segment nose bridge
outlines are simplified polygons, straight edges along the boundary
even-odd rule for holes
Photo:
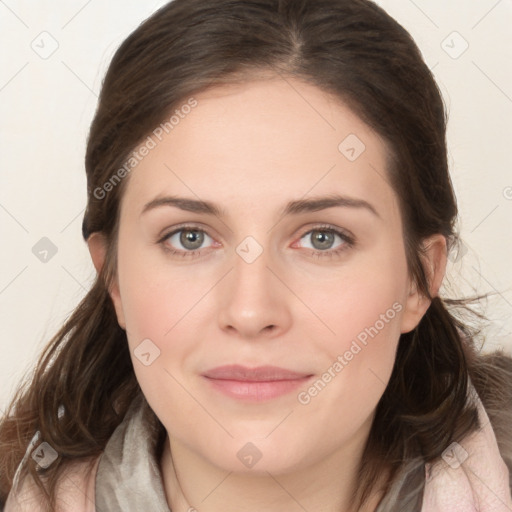
[[[235,329],[245,336],[253,336],[267,327],[284,329],[289,321],[289,313],[283,291],[283,286],[270,269],[274,266],[268,241],[270,237],[266,237],[267,242],[257,240],[255,236],[247,235],[235,248],[232,270],[227,277],[227,286],[223,289],[220,301],[219,320],[222,328],[230,327]],[[259,234],[260,240],[264,236]]]
[[[234,289],[233,292],[240,298],[246,300],[251,297],[254,300],[262,299],[269,294],[275,283],[271,282],[272,274],[269,269],[271,262],[269,244],[263,240],[261,244],[254,236],[250,235],[244,238],[235,248],[235,254],[233,260],[233,274],[232,276]],[[261,240],[261,236],[257,237]]]

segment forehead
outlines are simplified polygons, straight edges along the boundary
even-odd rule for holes
[[[195,107],[188,108],[175,107],[174,123],[160,126],[150,135],[152,147],[131,172],[123,201],[140,210],[146,202],[158,195],[170,193],[219,202],[239,201],[262,207],[276,198],[280,206],[283,198],[292,199],[336,191],[366,198],[394,201],[386,176],[386,146],[382,139],[341,101],[312,85],[297,79],[280,77],[214,87],[193,96]],[[181,105],[193,104],[188,97]]]

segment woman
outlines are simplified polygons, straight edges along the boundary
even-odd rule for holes
[[[458,240],[453,228],[457,209],[447,166],[444,105],[434,80],[409,34],[373,2],[348,0],[174,0],[145,21],[118,49],[105,78],[87,146],[88,204],[82,227],[98,275],[94,286],[44,352],[32,383],[18,392],[0,426],[0,444],[3,454],[0,494],[7,510],[200,511],[258,510],[387,511],[510,510],[512,359],[502,354],[479,355],[474,344],[475,333],[446,307],[464,303],[439,297],[448,253]]]

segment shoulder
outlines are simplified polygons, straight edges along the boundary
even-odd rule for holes
[[[95,480],[100,456],[85,461],[71,463],[64,471],[62,478],[57,485],[56,494],[56,500],[57,508],[55,512],[95,512]],[[16,493],[11,489],[5,505],[4,512],[47,512],[47,507],[43,506],[40,489],[30,475],[21,483],[20,487]]]

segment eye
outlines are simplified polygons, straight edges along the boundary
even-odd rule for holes
[[[336,228],[329,226],[319,226],[302,235],[301,239],[299,240],[308,239],[312,242],[313,255],[320,257],[332,257],[354,246],[354,238],[346,233]],[[338,248],[332,249],[332,247],[335,242],[336,237],[342,241]]]
[[[167,234],[157,242],[160,243],[164,246],[165,250],[170,252],[173,254],[183,256],[193,256],[200,252],[200,249],[206,239],[214,240],[204,231],[195,226],[185,226],[175,230]],[[181,245],[184,249],[179,249]],[[173,247],[178,247],[178,250],[177,250]]]

